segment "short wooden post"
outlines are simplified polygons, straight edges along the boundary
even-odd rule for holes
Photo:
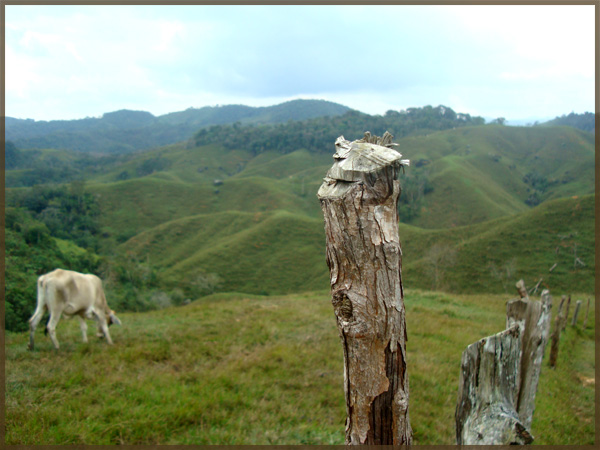
[[[576,303],[575,310],[573,316],[573,318],[571,324],[572,326],[576,326],[579,312],[582,302],[583,301],[579,300]]]
[[[588,298],[587,304],[586,313],[583,325],[583,329],[586,329],[587,327],[588,318],[589,314],[590,304],[590,299]]]
[[[567,323],[568,319],[570,306],[571,301],[571,297],[569,294],[566,305],[566,309],[565,314],[563,318],[562,328],[563,332],[566,328]]]
[[[541,301],[525,298],[509,301],[507,305],[507,318],[506,325],[507,329],[517,324],[521,329],[522,348],[518,386],[518,399],[516,406],[520,421],[527,429],[531,428],[532,417],[535,407],[535,398],[541,370],[542,361],[550,331],[552,299],[548,290],[542,290]]]
[[[549,360],[549,366],[555,369],[558,354],[561,329],[562,329],[563,317],[562,313],[559,309],[559,311],[555,318],[555,323],[554,330],[551,336],[551,346]]]
[[[557,315],[561,313],[565,302],[566,302],[566,296],[564,295],[561,296],[561,301],[559,305],[558,312],[557,310]]]
[[[369,445],[407,445],[412,443],[412,432],[409,421],[409,390],[406,366],[406,330],[401,273],[401,249],[398,232],[397,200],[400,193],[400,184],[396,178],[401,167],[409,162],[400,159],[401,154],[392,149],[391,135],[387,133],[381,138],[366,133],[363,139],[350,142],[341,137],[336,140],[335,160],[318,192],[325,223],[327,261],[330,271],[332,301],[344,353],[344,382],[347,414],[346,429],[346,444]]]
[[[488,337],[468,346],[462,355],[457,407],[455,413],[457,445],[494,445],[527,444],[533,442],[533,437],[519,418],[516,408],[518,400],[521,351],[521,327],[516,324],[510,328],[498,334]]]
[[[528,295],[527,290],[525,285],[524,280],[520,279],[516,284],[516,288],[520,296],[520,298],[528,298]]]

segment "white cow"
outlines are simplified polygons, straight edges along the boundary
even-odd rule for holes
[[[96,320],[98,328],[98,336],[104,336],[109,345],[113,343],[109,333],[108,326],[114,323],[120,325],[120,321],[112,310],[108,307],[100,278],[91,274],[84,274],[67,270],[57,269],[39,277],[37,281],[37,309],[29,321],[30,327],[30,336],[29,349],[34,350],[34,332],[42,318],[46,309],[48,309],[50,316],[47,326],[47,330],[56,349],[59,347],[55,329],[63,313],[68,318],[75,316],[79,319],[83,342],[87,343],[87,325],[84,318]]]

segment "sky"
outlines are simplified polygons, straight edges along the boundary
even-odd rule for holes
[[[384,5],[229,5],[155,6],[143,5],[78,5],[71,6],[5,5],[5,115],[36,120],[59,120],[98,117],[107,112],[125,109],[149,111],[156,116],[189,108],[233,104],[268,106],[295,99],[325,99],[372,115],[415,107],[444,105],[458,112],[494,119],[502,116],[510,121],[548,119],[565,114],[595,111],[595,5]]]

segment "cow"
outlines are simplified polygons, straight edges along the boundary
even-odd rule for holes
[[[30,335],[29,349],[34,350],[34,333],[47,308],[50,316],[47,326],[47,331],[55,348],[59,350],[59,344],[56,335],[56,327],[63,313],[67,318],[78,317],[82,334],[83,342],[87,344],[87,325],[85,319],[96,319],[99,337],[104,336],[108,344],[113,344],[108,328],[112,323],[121,325],[120,321],[112,310],[108,307],[100,278],[92,274],[84,274],[69,270],[57,269],[39,277],[37,281],[37,305],[34,315],[29,319]]]

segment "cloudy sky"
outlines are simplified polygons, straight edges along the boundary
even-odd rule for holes
[[[438,5],[346,6],[256,6],[42,6],[6,5],[5,10],[6,116],[39,120],[72,119],[97,116],[120,109],[145,110],[157,115],[197,107],[232,104],[267,106],[298,98],[327,99],[370,114],[429,105],[446,105],[457,111],[490,118],[505,117],[510,121],[544,119],[574,112],[594,111],[595,51],[594,5],[481,6]]]

